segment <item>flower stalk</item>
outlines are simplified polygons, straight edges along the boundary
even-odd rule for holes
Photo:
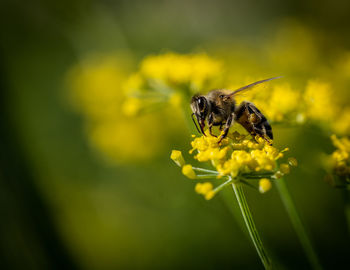
[[[279,192],[281,199],[293,225],[294,229],[296,232],[300,242],[309,262],[313,269],[318,270],[322,269],[322,267],[315,251],[302,223],[294,204],[286,185],[284,178],[282,177],[275,182]]]
[[[232,186],[241,211],[243,216],[244,221],[248,230],[249,234],[257,252],[266,270],[267,269],[272,269],[272,265],[271,260],[268,255],[263,245],[257,230],[250,211],[243,191],[242,185],[238,182],[234,182],[233,181]]]

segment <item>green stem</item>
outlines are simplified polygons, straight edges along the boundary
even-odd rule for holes
[[[322,267],[310,241],[304,227],[298,214],[292,199],[288,190],[284,179],[280,178],[275,181],[280,194],[281,199],[288,213],[294,228],[300,241],[306,255],[313,269],[322,269]]]
[[[213,170],[203,169],[205,168],[192,167],[194,171],[195,170],[196,171],[209,173],[211,174],[218,175],[218,172]]]
[[[242,185],[239,183],[232,183],[232,186],[234,191],[244,220],[250,236],[252,241],[259,256],[266,270],[267,269],[272,269],[272,266],[271,261],[266,251],[263,246],[263,245],[256,228],[250,211],[244,194],[243,191]]]
[[[232,178],[230,177],[229,176],[228,180],[223,183],[215,188],[213,191],[215,193],[217,193],[225,187],[231,182],[232,182]]]
[[[213,174],[204,174],[200,175],[196,175],[196,179],[215,179],[217,175]]]

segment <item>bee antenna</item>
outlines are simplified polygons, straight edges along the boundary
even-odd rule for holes
[[[198,132],[201,133],[201,132],[198,127],[196,122],[193,116],[194,116],[195,113],[193,113],[192,112],[191,117],[195,125]]]

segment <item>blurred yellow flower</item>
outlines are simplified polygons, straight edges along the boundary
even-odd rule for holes
[[[165,54],[150,56],[146,57],[141,63],[140,72],[146,79],[160,80],[172,87],[180,87],[184,85],[189,87],[194,92],[199,91],[211,80],[217,80],[222,72],[222,66],[220,62],[211,58],[205,54],[184,54],[184,55],[173,53],[165,53]]]
[[[331,138],[332,142],[336,149],[332,154],[331,156],[332,160],[332,168],[334,173],[339,176],[344,176],[348,178],[350,175],[350,139],[346,137],[340,138],[339,139],[336,135],[332,135]]]
[[[270,180],[266,178],[262,178],[261,180],[260,178],[259,185],[259,191],[260,193],[264,193],[270,190],[272,186],[271,182]]]
[[[206,200],[210,200],[215,194],[213,190],[213,186],[212,183],[208,182],[204,182],[206,183],[197,183],[195,187],[195,189],[196,193],[204,195],[204,196]]]
[[[341,110],[332,122],[332,127],[333,131],[337,134],[344,135],[349,135],[350,133],[350,107],[346,107],[342,110]]]
[[[205,54],[186,54],[167,53],[163,54],[147,56],[140,64],[139,70],[128,78],[124,84],[124,88],[129,98],[125,102],[124,106],[126,114],[130,115],[140,111],[140,106],[135,106],[135,98],[142,102],[142,109],[149,110],[158,109],[170,105],[174,108],[183,110],[184,107],[187,106],[191,96],[195,93],[207,91],[213,87],[217,87],[221,79],[222,81],[223,68],[222,64],[217,60],[211,58]]]
[[[125,64],[115,55],[106,55],[104,56],[91,57],[71,68],[67,76],[67,81],[69,92],[72,102],[85,119],[86,129],[91,143],[95,147],[113,162],[117,163],[141,160],[147,160],[159,154],[165,143],[166,131],[158,123],[162,121],[161,116],[153,114],[149,114],[144,116],[132,117],[136,115],[141,108],[142,102],[138,99],[129,99],[127,103],[124,103],[125,97],[123,86],[126,79]]]
[[[196,177],[196,175],[193,169],[192,165],[188,164],[186,166],[185,164],[182,168],[182,173],[187,177],[191,179],[195,179]]]
[[[338,108],[336,104],[335,99],[334,92],[329,83],[323,81],[317,80],[311,80],[307,83],[304,96],[306,116],[312,120],[323,122],[327,121],[328,123],[332,120],[337,116]]]

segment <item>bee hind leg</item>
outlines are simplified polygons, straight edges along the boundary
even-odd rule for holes
[[[224,130],[222,136],[221,134],[220,139],[218,143],[219,143],[227,136],[229,129],[231,126],[233,118],[233,114],[231,114],[228,118],[225,124]]]
[[[238,107],[235,112],[235,116],[236,116],[235,120],[239,123],[253,136],[258,135],[268,141],[273,139],[272,129],[266,118],[254,104],[250,102],[244,101]]]
[[[208,118],[208,126],[209,132],[211,136],[218,137],[212,133],[212,128],[214,123],[213,116],[211,113]]]

